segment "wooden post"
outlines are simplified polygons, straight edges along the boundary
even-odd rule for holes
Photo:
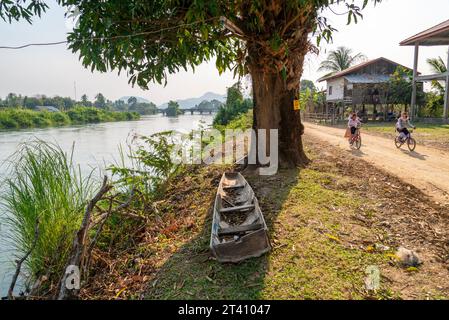
[[[418,75],[418,67],[419,47],[419,43],[415,43],[414,62],[413,73],[412,92],[411,107],[410,114],[410,118],[413,119],[414,117],[414,113],[416,108],[417,88],[417,84],[416,79]]]
[[[445,95],[444,106],[444,118],[447,122],[449,114],[449,52],[448,50],[447,66],[447,70],[448,74],[446,77]]]

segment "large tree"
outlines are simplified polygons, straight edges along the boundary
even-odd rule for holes
[[[279,129],[279,154],[281,164],[300,165],[308,161],[303,149],[301,137],[304,131],[299,112],[294,110],[293,102],[298,93],[305,55],[312,51],[318,51],[310,36],[315,33],[319,39],[330,40],[334,29],[323,15],[326,8],[336,5],[344,6],[348,16],[348,24],[361,16],[361,10],[371,1],[376,3],[382,0],[235,0],[168,0],[164,1],[128,0],[93,1],[89,0],[57,0],[64,7],[74,6],[79,14],[77,24],[68,37],[69,47],[80,55],[84,66],[101,71],[114,69],[127,72],[131,83],[146,89],[150,81],[166,82],[167,75],[189,67],[194,67],[215,57],[216,65],[219,73],[229,69],[240,75],[251,74],[254,104],[254,129]],[[26,9],[22,13],[28,20],[32,14],[38,14],[47,7],[41,0],[18,0],[0,7],[0,15],[7,19],[19,19],[21,15],[20,9]]]
[[[94,106],[97,108],[102,109],[106,109],[107,107],[106,99],[102,93],[98,93],[95,97]]]

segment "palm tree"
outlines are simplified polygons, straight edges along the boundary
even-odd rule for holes
[[[441,57],[437,57],[439,58],[431,58],[427,59],[427,63],[430,65],[433,72],[438,74],[447,72],[448,69],[443,60]],[[444,88],[442,84],[438,81],[434,80],[433,82],[432,80],[432,88],[436,89],[437,90],[441,93],[445,92],[444,91]]]
[[[338,47],[336,50],[330,51],[326,59],[327,60],[322,61],[318,70],[319,71],[330,71],[331,74],[345,70],[359,62],[366,60],[366,56],[362,53],[358,53],[354,55],[352,49],[345,47]]]

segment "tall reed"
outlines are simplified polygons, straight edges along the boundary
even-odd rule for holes
[[[41,275],[45,275],[51,280],[57,281],[66,262],[75,232],[79,228],[86,202],[92,192],[93,182],[92,175],[83,178],[78,167],[72,162],[73,149],[67,154],[57,145],[38,140],[23,144],[19,149],[9,160],[9,173],[3,187],[4,191],[0,196],[0,200],[6,215],[5,221],[8,226],[7,238],[16,250],[18,255],[24,254],[30,247],[34,238],[34,231],[37,217],[39,221],[39,232],[37,244],[26,262],[27,269],[30,281]]]

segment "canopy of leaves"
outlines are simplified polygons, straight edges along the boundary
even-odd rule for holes
[[[300,81],[300,92],[306,92],[304,91],[309,90],[313,92],[316,91],[316,87],[313,81],[304,79]]]
[[[48,5],[42,0],[0,0],[0,17],[1,19],[10,23],[13,21],[19,21],[20,19],[24,19],[30,23],[33,16],[40,16],[47,8],[48,10]]]
[[[302,71],[303,55],[309,51],[316,51],[316,47],[310,41],[312,32],[316,35],[319,43],[322,38],[330,40],[335,30],[323,15],[323,10],[331,6],[342,5],[347,9],[348,23],[355,22],[362,16],[361,11],[370,2],[378,3],[382,0],[254,0],[250,1],[238,0],[231,1],[215,0],[170,0],[162,1],[132,0],[128,1],[118,0],[99,1],[83,0],[56,0],[59,4],[70,9],[68,16],[78,15],[76,28],[68,36],[71,49],[79,54],[84,66],[101,71],[114,70],[127,72],[131,83],[146,89],[149,81],[166,82],[167,75],[189,67],[193,68],[215,56],[217,71],[222,72],[229,69],[240,75],[250,72],[249,65],[254,64],[261,68],[266,68],[273,72],[280,72],[289,82],[299,80]],[[32,15],[40,15],[47,7],[42,0],[19,1],[4,0],[0,7],[0,16],[9,21],[24,18],[29,20]]]

